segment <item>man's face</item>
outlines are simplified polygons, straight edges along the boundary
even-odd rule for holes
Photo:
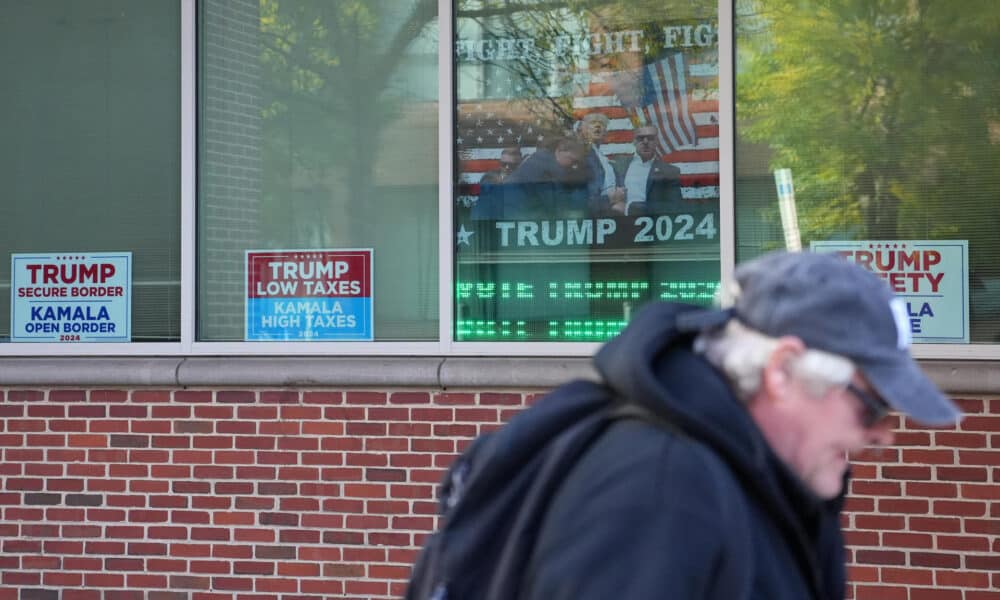
[[[636,152],[644,162],[648,161],[655,155],[656,149],[656,130],[652,127],[641,127],[635,130],[634,141]]]
[[[821,392],[796,372],[795,366],[806,350],[801,340],[791,335],[778,339],[776,348],[772,351],[762,372],[760,388],[748,402],[748,410],[770,447],[788,468],[820,499],[833,499],[841,493],[849,455],[870,446],[888,445],[893,442],[892,422],[887,416],[886,406],[859,372],[855,371],[849,385],[825,386]],[[862,396],[868,396],[869,402],[863,401]]]
[[[871,422],[870,410],[860,397],[844,386],[835,386],[819,397],[800,383],[792,382],[784,399],[787,421],[781,442],[771,444],[778,455],[819,498],[833,499],[841,493],[844,475],[848,467],[848,456],[872,445],[889,445],[893,438],[890,420],[881,415],[874,415],[876,422]],[[868,383],[856,373],[852,384],[865,393],[876,395]]]
[[[583,121],[582,132],[583,138],[590,144],[598,143],[602,141],[607,132],[607,127],[603,120],[599,118],[588,118]]]
[[[501,154],[500,165],[502,176],[506,177],[508,175],[521,163],[521,156],[506,151]]]
[[[572,146],[560,146],[555,151],[555,157],[558,164],[565,168],[572,168],[580,159],[579,153]]]

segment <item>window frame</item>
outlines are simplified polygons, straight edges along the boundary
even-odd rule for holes
[[[59,356],[292,356],[326,355],[345,356],[564,357],[589,357],[601,344],[590,342],[457,342],[452,339],[453,324],[454,250],[452,239],[455,188],[454,131],[455,74],[453,56],[454,0],[438,0],[438,39],[450,42],[438,44],[439,240],[439,324],[437,340],[400,342],[217,342],[196,340],[197,196],[197,0],[181,0],[180,64],[181,78],[181,173],[181,215],[180,340],[176,342],[149,342],[66,344],[52,343],[0,344],[0,357]],[[722,282],[730,282],[735,265],[734,154],[735,105],[733,16],[735,0],[718,0],[719,54],[720,271]],[[1000,360],[1000,344],[914,344],[913,355],[919,359]]]

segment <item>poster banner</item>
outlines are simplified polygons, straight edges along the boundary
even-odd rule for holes
[[[454,24],[454,136],[456,193],[454,211],[455,341],[606,341],[618,333],[638,307],[647,302],[680,298],[708,306],[720,280],[719,239],[719,54],[718,3],[701,0],[647,3],[625,2],[490,2],[457,1]]]
[[[127,342],[131,340],[131,296],[132,252],[101,253],[85,253],[12,254],[11,266],[11,342]]]
[[[314,249],[310,250],[247,250],[246,255],[246,284],[245,339],[249,341],[279,340],[286,341],[373,341],[373,249]]]
[[[624,216],[578,219],[473,221],[469,226],[462,224],[456,235],[456,252],[462,258],[469,253],[503,252],[512,255],[525,251],[583,248],[588,250],[611,249],[641,249],[656,245],[684,251],[684,247],[697,242],[715,242],[718,232],[719,212],[717,207],[690,207],[686,212],[655,215]]]
[[[636,9],[624,12],[609,5],[585,18],[553,13],[541,5],[530,9],[536,17],[522,21],[499,20],[492,29],[459,17],[455,53],[457,68],[456,144],[459,187],[456,211],[456,230],[472,221],[578,218],[682,212],[694,206],[719,203],[718,34],[714,3],[696,2],[667,16],[660,10]],[[636,156],[647,166],[628,174]],[[618,200],[615,187],[626,195]]]
[[[964,240],[897,240],[893,241],[813,241],[810,249],[820,252],[835,252],[874,272],[885,280],[897,295],[905,300],[913,341],[917,343],[969,343],[968,242]]]

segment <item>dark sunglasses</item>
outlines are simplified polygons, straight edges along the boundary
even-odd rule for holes
[[[655,135],[636,135],[635,137],[635,141],[639,142],[646,141],[652,141],[655,139]]]
[[[883,400],[864,390],[851,382],[846,385],[846,389],[860,400],[865,408],[864,414],[862,418],[862,422],[865,427],[869,428],[873,426],[883,419],[891,410],[890,406]]]

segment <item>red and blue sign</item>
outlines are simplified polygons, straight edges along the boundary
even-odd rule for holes
[[[835,241],[812,241],[811,249],[816,252],[835,252],[880,276],[902,301],[906,311],[900,310],[903,320],[909,322],[912,341],[919,343],[969,343],[969,285],[968,240],[875,240]]]
[[[246,252],[246,286],[245,339],[250,341],[373,341],[373,251],[369,249],[316,250],[250,250]]]

